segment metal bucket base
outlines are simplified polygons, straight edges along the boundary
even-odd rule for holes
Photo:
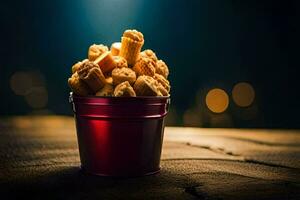
[[[102,177],[120,178],[134,178],[138,177],[149,176],[154,175],[160,173],[161,169],[160,167],[158,170],[150,172],[144,173],[146,174],[134,175],[127,175],[129,176],[123,175],[112,175],[108,174],[94,173],[86,171],[81,165],[80,170],[83,174],[95,176]]]

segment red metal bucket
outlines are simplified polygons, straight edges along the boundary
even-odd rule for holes
[[[160,159],[163,140],[164,126],[164,118],[167,114],[170,101],[170,97],[98,97],[94,96],[82,97],[70,93],[70,103],[72,104],[76,123],[78,143],[82,169],[86,172],[92,174],[106,176],[124,176],[128,177],[137,176],[141,176],[155,173],[160,170]]]

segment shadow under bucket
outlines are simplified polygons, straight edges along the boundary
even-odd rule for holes
[[[129,177],[153,174],[160,170],[160,159],[163,140],[164,128],[164,118],[167,114],[170,102],[170,97],[99,97],[93,96],[83,97],[70,93],[70,102],[73,108],[76,125],[82,171],[92,174],[104,176],[122,176]]]

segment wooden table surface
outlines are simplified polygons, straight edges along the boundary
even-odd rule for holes
[[[159,174],[145,177],[125,179],[106,178],[84,175],[79,170],[80,163],[74,121],[72,117],[48,116],[36,116],[34,117],[20,117],[0,118],[0,199],[23,199],[27,197],[31,199],[163,199],[300,199],[300,131],[290,130],[223,129],[184,128],[174,127],[166,127],[161,163],[162,170]]]

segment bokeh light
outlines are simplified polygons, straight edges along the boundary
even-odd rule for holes
[[[233,87],[232,94],[233,101],[239,106],[242,107],[246,107],[250,106],[253,102],[255,97],[255,92],[252,86],[248,83],[244,82],[240,82]]]
[[[214,88],[207,93],[206,98],[206,104],[209,109],[213,112],[216,113],[220,113],[224,112],[227,108],[229,104],[229,99],[227,93],[223,90],[219,88]]]
[[[13,91],[16,95],[21,95],[23,96],[27,94],[29,90],[33,87],[44,86],[45,84],[45,79],[43,75],[39,72],[35,71],[31,71],[27,72],[23,71],[17,71],[11,76],[10,81],[10,86]]]
[[[45,108],[48,102],[48,92],[45,86],[45,79],[43,75],[38,71],[30,71],[26,72],[22,71],[17,71],[11,76],[10,81],[10,86],[13,91],[16,95],[19,95],[24,96],[25,100],[30,107],[36,109]]]
[[[28,90],[32,87],[32,80],[30,74],[26,73],[27,72],[18,71],[11,76],[10,81],[10,86],[13,91],[16,95],[25,95]]]
[[[45,78],[43,74],[41,72],[37,71],[33,71],[29,72],[31,78],[32,84],[32,86],[43,86],[47,83],[45,83]]]
[[[31,106],[33,108],[42,108],[46,106],[48,102],[48,93],[45,87],[32,87],[25,96],[25,99],[29,106]]]

